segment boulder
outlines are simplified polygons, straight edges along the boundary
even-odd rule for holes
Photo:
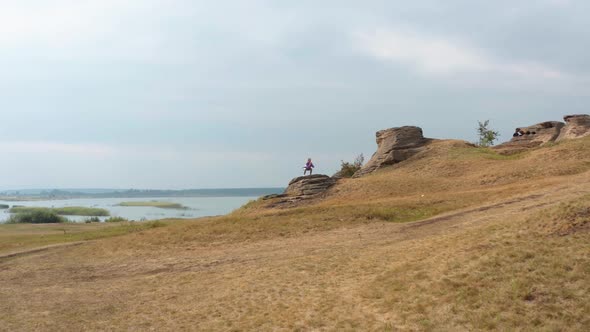
[[[319,175],[313,175],[297,177],[290,181],[288,186],[285,191],[285,195],[292,197],[300,197],[304,198],[307,196],[314,196],[320,194],[324,192],[336,183],[336,179],[326,175],[317,174]]]
[[[590,135],[590,115],[584,114],[579,114],[575,115],[568,115],[564,117],[565,127],[561,131],[559,137],[555,140],[560,141],[567,139],[572,139],[584,137]]]
[[[265,196],[262,200],[271,200],[269,207],[292,207],[297,205],[303,201],[310,200],[318,197],[336,184],[337,179],[326,175],[316,174],[318,175],[312,175],[297,177],[290,181],[288,186],[283,194]]]
[[[426,144],[433,140],[424,137],[422,129],[414,126],[403,126],[405,127],[392,128],[376,132],[376,141],[378,146],[377,150],[368,163],[355,173],[354,178],[363,176],[373,172],[381,168],[401,162],[424,150]]]
[[[554,142],[560,135],[562,129],[565,125],[564,123],[556,121],[549,121],[526,127],[516,128],[513,138],[509,141],[493,147],[501,153],[506,154],[517,153],[527,149],[534,148],[550,142]]]

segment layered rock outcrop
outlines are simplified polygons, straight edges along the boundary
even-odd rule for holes
[[[290,181],[288,186],[285,192],[288,196],[299,197],[303,198],[320,194],[324,192],[336,183],[336,180],[330,176],[317,174],[319,175],[313,175],[297,177]]]
[[[275,207],[280,206],[291,206],[303,201],[319,197],[323,193],[336,184],[337,179],[330,177],[330,176],[318,174],[319,175],[313,175],[297,177],[290,181],[288,186],[283,194],[279,195],[270,195],[263,198],[264,200],[274,199],[271,206]]]
[[[499,152],[508,154],[520,152],[520,151],[540,146],[549,142],[554,142],[559,136],[565,125],[564,123],[556,121],[549,121],[526,127],[516,128],[513,138],[509,141],[494,147]]]
[[[422,129],[414,126],[403,126],[405,127],[392,128],[376,132],[376,141],[378,146],[377,150],[370,160],[359,171],[354,174],[354,177],[360,177],[373,172],[383,167],[395,164],[405,160],[424,150],[426,144],[433,140],[424,137]]]
[[[547,143],[590,136],[590,116],[585,114],[579,114],[577,115],[568,115],[564,117],[565,123],[557,121],[550,121],[541,123],[528,127],[522,127],[516,129],[512,139],[509,141],[494,147],[498,151],[503,154],[508,154],[517,153],[532,148],[538,147]]]
[[[590,135],[590,115],[582,114],[575,115],[570,115],[563,117],[566,124],[564,128],[562,129],[557,141],[568,139],[572,139],[584,137]]]

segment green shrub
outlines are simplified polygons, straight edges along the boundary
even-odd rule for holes
[[[478,146],[483,147],[488,147],[493,145],[500,135],[498,131],[488,128],[489,124],[489,120],[483,121],[485,122],[478,121],[478,126],[477,130],[479,139]]]
[[[66,215],[89,216],[109,216],[109,211],[105,209],[98,208],[78,207],[62,207],[56,208],[36,207],[14,206],[10,210],[11,213],[20,213],[40,211],[46,211],[53,212],[59,215]]]
[[[344,178],[349,178],[353,176],[358,170],[360,170],[363,164],[364,160],[364,156],[365,155],[361,154],[357,156],[353,162],[349,162],[341,161],[341,169],[333,176],[337,177]]]
[[[105,222],[113,223],[114,222],[123,222],[128,221],[128,220],[122,217],[111,217],[107,219],[106,218]]]
[[[22,213],[18,213],[13,215],[8,219],[6,223],[14,224],[21,223],[30,223],[34,224],[51,223],[61,223],[68,222],[68,220],[64,218],[53,212],[49,211],[40,210],[36,211]]]
[[[8,209],[10,206],[9,205],[1,204],[0,205],[0,209]]]
[[[93,217],[89,218],[84,221],[85,223],[89,223],[100,222],[100,218],[96,217]]]

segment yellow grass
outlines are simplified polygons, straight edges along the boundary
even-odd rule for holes
[[[590,139],[582,139],[507,157],[489,150],[472,148],[459,141],[436,142],[428,151],[408,161],[364,178],[345,180],[333,188],[326,199],[293,209],[265,209],[266,201],[257,201],[225,217],[170,222],[167,226],[98,240],[82,245],[0,260],[0,326],[7,330],[133,330],[273,331],[320,330],[348,331],[365,330],[385,331],[400,330],[471,331],[475,330],[582,331],[590,330],[590,263],[588,213],[590,209]]]

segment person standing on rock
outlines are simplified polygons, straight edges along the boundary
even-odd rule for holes
[[[309,174],[312,175],[313,169],[315,167],[311,159],[312,158],[308,158],[308,160],[304,168],[304,174],[305,176],[308,170],[309,172]]]

